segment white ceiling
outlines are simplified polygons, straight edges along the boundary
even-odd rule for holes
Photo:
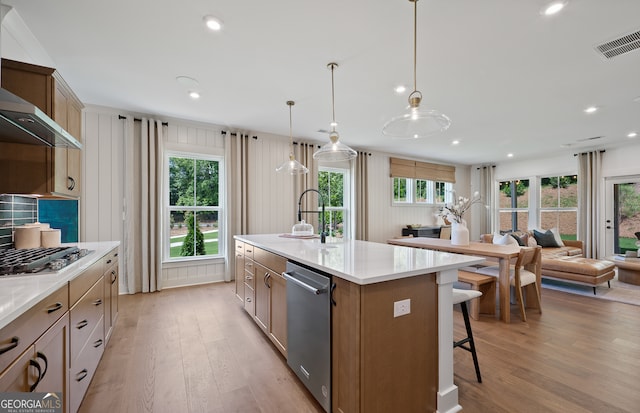
[[[341,140],[350,146],[464,164],[474,164],[505,161],[508,152],[518,159],[640,143],[640,138],[627,139],[626,134],[640,127],[640,71],[640,49],[607,61],[596,53],[593,46],[640,29],[640,0],[571,0],[564,11],[550,19],[538,13],[547,0],[423,0],[418,3],[418,88],[424,97],[422,106],[439,110],[452,118],[452,127],[436,137],[420,140],[392,140],[381,135],[382,124],[405,109],[407,94],[396,96],[392,87],[403,82],[412,90],[413,4],[407,0],[326,0],[313,2],[296,0],[193,0],[182,2],[163,0],[4,0],[5,4],[13,6],[82,101],[137,112],[213,123],[233,129],[289,135],[288,99],[296,101],[293,111],[293,137],[324,142],[331,118],[331,74],[325,65],[335,61],[335,108]],[[198,79],[202,98],[193,102],[175,77],[184,75]],[[217,34],[206,30],[201,21],[207,13],[223,19],[225,29]],[[602,108],[590,116],[582,110],[592,104]],[[604,137],[594,141],[579,142],[597,136]]]

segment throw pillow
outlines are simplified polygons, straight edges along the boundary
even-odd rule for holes
[[[513,233],[509,233],[509,235],[513,237],[516,241],[519,246],[527,246],[527,244],[524,239],[526,235],[524,235],[521,237]]]
[[[507,233],[507,234],[502,235],[498,234],[494,234],[493,239],[493,244],[500,245],[518,245],[517,241]]]
[[[538,246],[538,245],[534,236],[529,236],[528,239],[527,246],[530,247],[534,247]]]
[[[565,246],[562,240],[558,229],[554,227],[555,228],[551,228],[550,230],[554,235],[555,240],[559,247],[563,247]]]
[[[549,229],[544,233],[534,229],[533,233],[536,241],[538,245],[542,246],[543,248],[548,247],[560,247],[556,241],[554,234]]]

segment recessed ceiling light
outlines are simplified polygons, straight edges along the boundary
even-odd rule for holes
[[[217,18],[213,16],[209,15],[203,17],[203,20],[205,24],[210,30],[215,31],[220,31],[222,28],[222,22]]]
[[[395,93],[400,94],[404,93],[406,90],[406,86],[402,85],[399,85],[394,88]]]
[[[554,15],[561,11],[566,5],[569,1],[552,1],[542,8],[541,12],[542,14],[548,16]]]
[[[461,142],[458,140],[454,140],[450,143],[452,143],[452,145],[457,145]]]
[[[190,90],[189,95],[192,99],[199,99],[201,95],[200,94],[199,92],[195,91],[191,91]]]
[[[507,157],[511,158],[515,155],[513,153],[509,153],[508,155],[507,153]]]
[[[637,133],[635,132],[631,132],[626,136],[629,138],[635,138],[637,135]]]
[[[585,114],[586,113],[590,113],[589,114],[596,112],[598,109],[599,108],[595,106],[591,106],[584,109]]]

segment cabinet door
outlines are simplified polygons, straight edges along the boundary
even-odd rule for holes
[[[268,281],[267,279],[270,274],[269,270],[262,265],[256,264],[255,267],[255,320],[262,330],[266,332],[269,330],[269,300],[270,294]]]
[[[270,287],[270,310],[269,335],[272,341],[280,351],[286,358],[287,354],[287,311],[286,288],[286,281],[282,275],[270,271],[269,283]]]
[[[30,346],[25,352],[0,375],[0,393],[9,392],[29,392],[32,384],[36,384],[38,377],[38,371],[34,367],[30,367],[31,360],[34,360],[35,353],[34,346]]]
[[[69,318],[66,314],[40,338],[35,342],[36,359],[43,367],[46,366],[46,371],[44,371],[41,379],[35,389],[35,391],[52,393],[59,392],[63,394],[63,412],[68,412],[68,401],[65,397],[68,395],[69,383],[69,353],[68,349],[69,339]]]

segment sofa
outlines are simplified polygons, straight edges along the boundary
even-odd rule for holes
[[[578,240],[562,240],[562,246],[550,246],[542,245],[541,252],[541,277],[577,283],[592,286],[594,294],[596,293],[596,286],[606,281],[610,287],[609,281],[615,277],[615,264],[605,260],[592,259],[583,257],[583,242]],[[532,246],[539,245],[532,231],[527,231],[504,235],[485,234],[481,235],[481,241],[492,243],[497,239],[502,243],[506,239],[511,245]],[[512,237],[516,242],[511,242],[505,235]]]

